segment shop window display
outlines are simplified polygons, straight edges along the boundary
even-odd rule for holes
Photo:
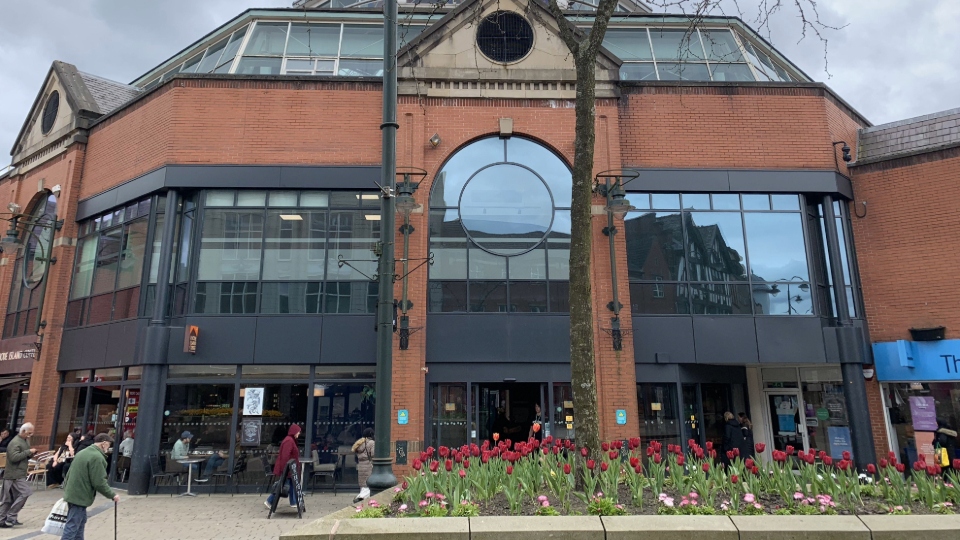
[[[891,430],[890,437],[902,461],[909,464],[915,462],[920,454],[925,454],[929,463],[934,449],[939,446],[947,449],[950,461],[960,456],[960,441],[956,434],[960,425],[960,383],[953,382],[887,383],[883,388]]]

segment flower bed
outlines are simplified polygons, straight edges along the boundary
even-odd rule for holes
[[[590,515],[609,516],[639,514],[682,515],[794,515],[952,513],[960,502],[960,459],[947,471],[920,460],[909,471],[891,455],[859,474],[846,452],[841,460],[833,460],[823,452],[773,451],[769,462],[729,452],[722,464],[709,442],[705,449],[690,440],[686,449],[652,442],[643,449],[639,439],[603,443],[601,455],[591,456],[587,448],[577,449],[570,441],[545,438],[542,444],[533,439],[525,442],[500,441],[494,445],[430,448],[412,462],[415,473],[394,490],[394,501],[374,501],[358,507],[356,517],[544,515]],[[756,453],[762,456],[766,449],[758,443]],[[581,488],[577,487],[577,474],[582,476]]]

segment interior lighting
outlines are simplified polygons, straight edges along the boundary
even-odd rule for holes
[[[280,214],[280,219],[286,221],[303,221],[303,219],[301,215],[297,214]]]
[[[324,397],[325,395],[325,391],[327,387],[325,385],[315,384],[314,387],[314,391],[313,393],[314,397]]]
[[[377,194],[359,194],[355,196],[359,199],[366,200],[375,200],[379,199],[379,195]]]
[[[382,217],[378,214],[365,214],[365,219],[369,221],[379,221]]]

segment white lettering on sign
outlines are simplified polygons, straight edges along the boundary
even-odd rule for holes
[[[24,359],[32,359],[36,358],[36,350],[29,349],[27,350],[16,351],[6,352],[0,352],[0,362],[4,361],[8,361]]]

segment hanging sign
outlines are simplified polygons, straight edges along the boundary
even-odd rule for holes
[[[198,341],[199,327],[193,325],[185,326],[184,345],[183,353],[196,354]]]
[[[244,388],[244,395],[243,416],[261,416],[263,412],[264,400],[264,388],[260,387],[261,388]]]

